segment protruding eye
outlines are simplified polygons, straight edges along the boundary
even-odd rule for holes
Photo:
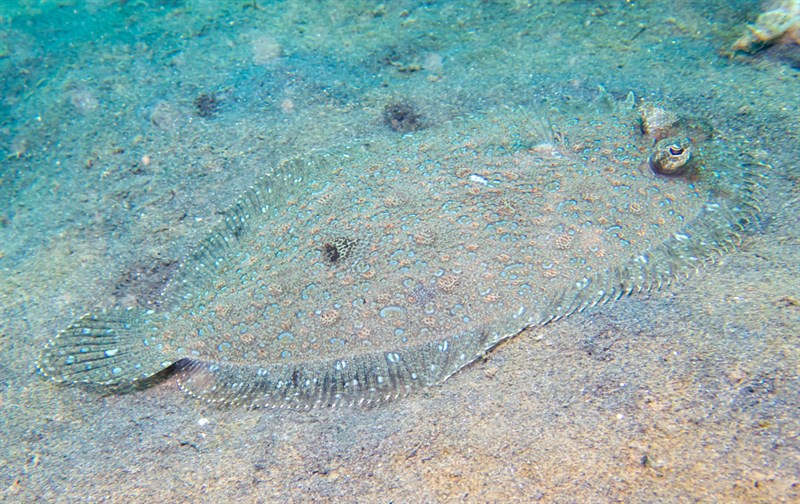
[[[679,156],[683,154],[684,150],[684,148],[679,145],[671,145],[668,150],[670,155],[675,156]]]
[[[691,156],[691,143],[689,139],[665,139],[657,143],[654,152],[649,159],[649,163],[651,168],[654,173],[662,175],[680,175],[684,173],[688,167]]]

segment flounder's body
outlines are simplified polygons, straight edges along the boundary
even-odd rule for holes
[[[691,169],[669,178],[652,172],[656,139],[643,134],[630,99],[625,106],[572,111],[571,116],[548,113],[557,130],[521,111],[400,137],[390,146],[357,146],[286,161],[266,175],[229,210],[226,220],[186,258],[166,289],[161,310],[116,309],[80,318],[50,343],[39,361],[43,372],[59,381],[123,385],[147,378],[172,365],[183,390],[207,400],[258,406],[301,407],[383,401],[442,381],[504,340],[520,332],[635,291],[655,288],[732,247],[755,214],[758,185],[723,142],[692,138],[693,131],[681,131],[681,142],[692,142]]]

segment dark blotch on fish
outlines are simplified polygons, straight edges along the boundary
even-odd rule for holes
[[[321,251],[325,260],[331,264],[336,264],[340,261],[348,258],[353,252],[358,243],[358,239],[351,239],[344,237],[338,237],[326,242],[322,246]]]
[[[325,243],[323,246],[323,254],[326,260],[331,263],[335,263],[339,260],[340,256],[339,250],[334,244],[330,243]]]

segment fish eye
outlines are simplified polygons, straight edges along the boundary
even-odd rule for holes
[[[677,139],[665,139],[657,143],[654,151],[649,160],[649,164],[653,172],[660,175],[676,176],[684,173],[688,169],[692,151],[692,145],[688,138],[683,140]]]
[[[669,154],[673,156],[679,156],[683,154],[684,153],[684,149],[679,145],[673,145],[669,147]]]

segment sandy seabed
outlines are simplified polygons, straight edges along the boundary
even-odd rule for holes
[[[0,31],[0,70],[2,74],[0,208],[0,497],[9,502],[52,501],[226,502],[315,501],[392,502],[793,502],[800,499],[800,261],[800,189],[800,87],[797,46],[778,46],[750,55],[729,55],[726,50],[760,11],[752,2],[680,2],[665,10],[663,2],[443,2],[253,3],[93,1],[6,9]],[[50,383],[37,373],[35,359],[46,341],[88,308],[141,302],[220,216],[212,208],[224,208],[268,165],[288,155],[365,138],[398,134],[384,124],[384,106],[399,99],[414,103],[427,124],[543,101],[597,100],[599,86],[613,96],[638,95],[706,118],[769,176],[762,218],[735,251],[686,279],[658,292],[626,298],[593,313],[580,314],[517,337],[438,387],[376,408],[297,411],[248,410],[209,405],[182,395],[173,380],[123,395]]]

